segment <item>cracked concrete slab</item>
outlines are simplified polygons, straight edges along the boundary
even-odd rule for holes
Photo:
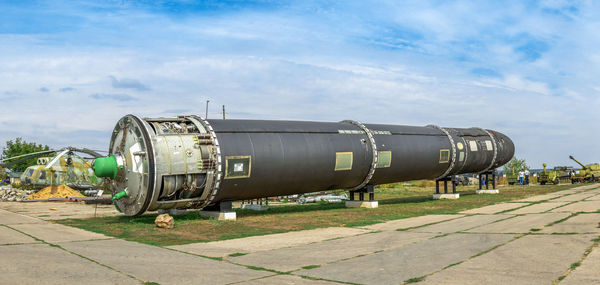
[[[580,201],[591,197],[596,195],[597,194],[582,192],[584,193],[580,193],[563,196],[556,199],[551,200],[553,201],[556,202],[569,202]]]
[[[544,213],[540,214],[528,214],[523,216],[519,216],[498,222],[485,225],[468,230],[468,232],[481,233],[528,233],[533,228],[541,229],[546,225],[564,218],[568,217],[570,213]]]
[[[421,216],[402,219],[385,222],[362,227],[363,228],[371,230],[392,231],[399,229],[403,229],[422,226],[425,225],[458,218],[465,216],[463,215],[428,215],[426,216]]]
[[[37,241],[29,236],[26,235],[12,229],[2,226],[0,226],[0,245],[14,244],[31,243],[36,243]]]
[[[451,233],[456,232],[463,231],[479,226],[497,221],[503,219],[513,217],[513,215],[493,214],[491,215],[478,215],[468,216],[461,218],[443,222],[436,224],[432,225],[409,230],[409,231],[414,232],[446,233]]]
[[[584,200],[585,201],[600,201],[600,194],[596,194],[598,195],[595,195]]]
[[[6,225],[19,224],[34,224],[45,223],[44,221],[31,217],[19,214],[4,210],[0,209],[0,224]]]
[[[426,240],[435,236],[437,234],[427,233],[419,233],[392,231],[384,231],[386,232],[373,233],[327,241],[300,246],[260,252],[237,257],[229,257],[228,259],[236,263],[273,269],[284,272],[300,269],[305,266],[314,265],[320,265],[345,259],[403,246],[413,243]]]
[[[327,281],[323,280],[313,280],[292,275],[277,275],[255,280],[243,282],[238,284],[255,285],[305,285],[303,284],[310,285],[330,285],[339,284],[341,283]]]
[[[523,207],[529,205],[528,203],[500,203],[479,208],[463,211],[460,213],[467,214],[494,214],[516,208]]]
[[[567,194],[571,194],[583,192],[598,188],[598,186],[593,184],[589,184],[591,185],[586,185],[580,186],[573,188],[565,190],[558,191],[553,193]]]
[[[100,205],[86,204],[82,202],[30,202],[26,203],[18,202],[0,202],[0,208],[5,210],[30,216],[44,220],[54,220],[70,218],[86,218],[112,216],[120,215],[113,205]]]
[[[173,249],[200,255],[215,257],[223,257],[235,253],[246,253],[269,250],[312,243],[335,238],[351,236],[371,232],[368,230],[356,228],[335,227],[324,228],[267,235],[204,243],[196,243],[166,247]]]
[[[421,284],[551,284],[569,268],[572,263],[576,262],[582,257],[585,250],[592,244],[591,240],[594,236],[588,235],[528,235],[486,253],[427,277]]]
[[[542,232],[549,233],[600,233],[600,213],[590,213],[588,214],[580,214],[576,216],[570,218],[560,223],[553,225],[542,230]]]
[[[161,284],[226,284],[249,280],[271,275],[271,272],[247,269],[245,267],[162,248],[123,240],[111,239],[113,240],[105,240],[74,242],[59,243],[63,248],[101,263],[109,265],[121,271],[146,281],[157,282]]]
[[[559,283],[565,285],[594,284],[600,284],[600,248],[596,246],[583,262],[581,262],[581,265],[574,270],[564,279]]]
[[[540,213],[545,212],[564,205],[568,204],[570,202],[544,202],[542,203],[534,204],[526,207],[507,212],[509,214],[523,214]]]
[[[25,224],[11,225],[10,227],[44,241],[50,243],[69,241],[93,240],[98,239],[105,239],[112,238],[101,234],[95,233],[72,227],[65,226],[58,224],[45,223],[41,224]]]
[[[569,212],[573,213],[578,212],[595,212],[600,210],[600,200],[596,200],[598,201],[584,201],[578,202],[571,204],[552,210],[552,212]]]
[[[365,284],[399,284],[409,279],[423,276],[439,270],[450,265],[464,260],[472,256],[513,239],[516,235],[504,234],[451,234],[447,236],[432,239],[398,248],[360,257],[354,258],[312,269],[299,271],[296,273],[308,276],[333,280]]]
[[[99,284],[140,284],[140,281],[103,266],[90,261],[67,252],[59,248],[44,244],[26,244],[20,245],[0,246],[0,284],[84,284],[88,285]],[[92,250],[102,250],[96,248]]]
[[[534,196],[522,199],[515,201],[516,202],[537,202],[541,201],[554,199],[568,194],[562,194],[552,193],[548,193],[550,194],[546,194]]]

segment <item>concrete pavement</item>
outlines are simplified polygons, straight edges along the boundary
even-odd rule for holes
[[[17,204],[3,205],[0,216],[0,283],[45,284],[139,284],[145,282],[169,284],[337,284],[344,282],[363,284],[401,284],[407,282],[419,282],[425,284],[547,284],[555,282],[570,284],[600,284],[600,185],[586,185],[571,189],[466,211],[455,215],[431,215],[398,220],[357,228],[327,228],[214,242],[162,247],[147,245],[118,239],[52,223],[33,217],[42,213],[29,204],[24,214],[16,213]]]

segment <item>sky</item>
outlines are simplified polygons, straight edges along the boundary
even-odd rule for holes
[[[327,121],[356,120],[361,122],[423,126],[433,124],[448,127],[480,127],[499,131],[509,136],[516,145],[516,157],[525,159],[531,168],[541,168],[541,164],[577,166],[567,157],[573,155],[584,163],[600,162],[598,115],[600,103],[600,2],[596,1],[195,1],[0,1],[0,146],[17,137],[54,147],[73,146],[107,150],[112,129],[120,117],[130,113],[148,117],[196,114],[204,116],[206,101],[210,100],[208,118],[221,118],[221,105],[226,105],[226,118]]]

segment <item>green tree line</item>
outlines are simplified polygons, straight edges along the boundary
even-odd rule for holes
[[[2,150],[2,158],[4,159],[30,153],[50,150],[50,147],[47,145],[38,144],[34,142],[28,142],[19,137],[13,140],[6,141],[6,146]],[[25,170],[28,166],[35,165],[37,161],[37,157],[32,157],[32,158],[25,160],[10,166],[10,169],[17,172],[21,172]],[[0,172],[0,174],[4,172],[4,168]],[[52,156],[52,154],[49,154],[45,156]]]
[[[529,169],[528,165],[526,163],[525,159],[519,159],[515,157],[513,157],[504,167],[504,173],[509,174],[517,173],[518,172],[522,170]]]

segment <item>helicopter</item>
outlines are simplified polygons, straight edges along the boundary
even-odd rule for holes
[[[47,186],[63,184],[77,190],[84,190],[96,188],[101,184],[103,180],[95,175],[92,166],[91,159],[103,156],[96,151],[84,148],[68,147],[55,150],[50,150],[31,153],[7,158],[0,160],[0,166],[7,167],[17,163],[28,159],[37,157],[37,163],[25,169],[20,178],[22,185],[26,185],[36,189],[40,189]],[[87,154],[93,158],[85,158],[75,153]],[[54,156],[48,156],[55,154]]]

